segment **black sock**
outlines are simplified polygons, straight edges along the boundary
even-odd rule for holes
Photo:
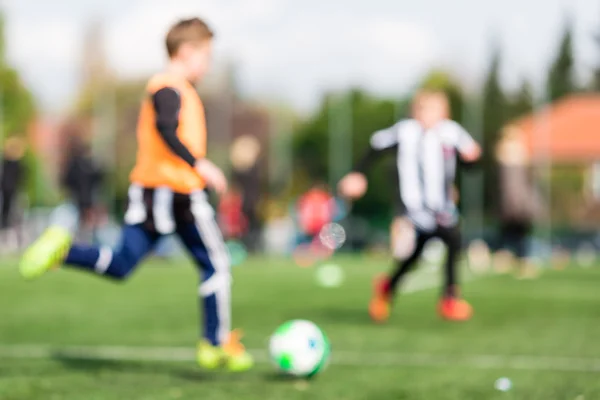
[[[395,293],[397,287],[401,281],[404,276],[411,270],[413,266],[417,259],[413,260],[412,257],[404,261],[398,261],[395,269],[393,273],[390,277],[389,284],[389,290],[391,294]]]
[[[412,269],[415,264],[419,259],[421,255],[425,245],[429,238],[429,236],[423,235],[419,235],[413,253],[405,260],[401,261],[397,261],[395,271],[391,274],[389,284],[389,289],[391,294],[395,293],[397,287],[400,283],[403,277]]]
[[[440,236],[447,246],[447,256],[445,266],[445,284],[443,294],[446,297],[458,297],[459,293],[456,274],[456,266],[458,257],[461,247],[461,239],[460,232],[457,227],[452,228],[446,228],[440,229]]]

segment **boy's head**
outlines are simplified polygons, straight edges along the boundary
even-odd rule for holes
[[[172,62],[176,62],[188,80],[195,82],[201,80],[208,70],[210,63],[212,48],[212,39],[214,34],[205,22],[198,18],[193,18],[180,21],[171,27],[166,37],[166,46],[169,57]]]
[[[449,118],[449,106],[447,97],[443,91],[434,91],[424,90],[419,92],[418,92],[413,101],[413,117],[417,120],[427,129],[432,127],[443,120]]]

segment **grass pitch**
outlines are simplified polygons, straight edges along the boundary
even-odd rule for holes
[[[488,276],[466,281],[462,293],[475,306],[475,319],[465,324],[446,323],[436,318],[435,309],[441,274],[423,269],[415,273],[407,287],[414,292],[399,296],[391,322],[379,327],[369,321],[366,310],[373,274],[388,268],[386,259],[357,256],[335,259],[347,274],[343,286],[329,290],[316,285],[314,268],[302,269],[285,260],[255,258],[234,269],[233,306],[234,326],[244,329],[246,346],[254,351],[259,361],[255,369],[243,374],[201,371],[194,363],[194,346],[198,334],[197,273],[188,261],[148,261],[125,284],[113,283],[78,271],[62,270],[31,283],[20,280],[13,261],[3,261],[0,270],[0,400],[214,399],[324,399],[328,400],[447,399],[488,399],[567,400],[600,399],[600,269],[571,269],[545,272],[537,281],[519,281],[509,276]],[[310,319],[323,328],[333,345],[333,362],[323,374],[307,383],[279,377],[268,362],[265,349],[269,336],[279,323],[296,318]],[[493,383],[500,377],[508,377],[514,386],[507,392],[496,391]]]

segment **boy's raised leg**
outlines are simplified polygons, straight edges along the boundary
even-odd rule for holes
[[[47,229],[25,252],[22,257],[19,267],[20,272],[25,279],[34,279],[39,277],[49,270],[55,268],[60,267],[63,263],[68,253],[71,246],[73,237],[71,233],[68,229],[58,226],[54,226]]]
[[[54,225],[49,228],[27,249],[22,258],[19,267],[22,276],[27,279],[33,279],[39,277],[49,270],[64,265],[69,267],[83,270],[118,280],[126,279],[140,262],[151,250],[159,237],[157,233],[148,231],[140,225],[127,225],[123,227],[120,247],[116,251],[106,247],[72,244],[73,236],[70,230],[62,225]]]

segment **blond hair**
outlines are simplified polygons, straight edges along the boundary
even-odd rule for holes
[[[179,22],[172,26],[167,34],[165,41],[167,52],[170,58],[174,57],[182,46],[189,43],[194,44],[199,44],[214,37],[214,33],[213,32],[204,21],[198,18],[192,18],[179,21]]]

